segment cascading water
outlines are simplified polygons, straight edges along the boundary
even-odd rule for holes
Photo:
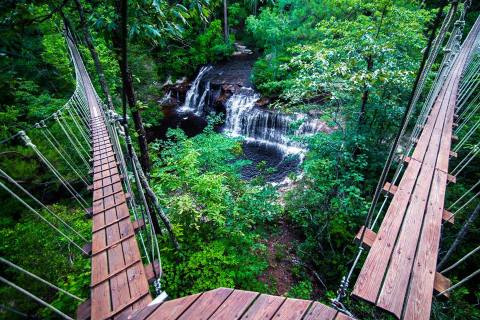
[[[205,99],[208,93],[209,89],[209,84],[208,86],[208,90],[204,90],[204,91],[200,96],[200,87],[202,78],[212,69],[212,66],[203,66],[187,93],[186,96],[185,102],[183,106],[179,108],[179,112],[184,113],[194,112],[197,115],[201,115],[202,112],[205,105]]]
[[[269,174],[268,181],[284,181],[289,173],[296,171],[306,152],[306,145],[292,136],[309,136],[329,128],[319,119],[311,119],[302,114],[288,115],[271,111],[258,107],[256,103],[260,97],[253,89],[244,87],[238,90],[238,86],[225,104],[226,117],[223,132],[227,135],[234,137],[243,137],[245,141],[243,148],[244,154],[247,159],[251,160],[251,164],[244,167],[242,173],[243,178],[253,178],[261,174],[259,167],[276,168],[275,173]],[[209,71],[213,69],[210,65],[202,68],[186,94],[185,103],[177,110],[177,114],[180,119],[180,124],[187,129],[194,127],[199,121],[205,122],[204,116],[210,111],[217,110],[211,102],[216,101],[221,93],[218,82],[213,85],[211,91],[210,81],[205,78],[211,79],[212,75]]]
[[[292,140],[292,135],[311,135],[321,131],[324,127],[322,122],[306,119],[305,115],[287,115],[262,109],[255,106],[255,102],[259,99],[259,95],[255,93],[252,89],[243,89],[230,97],[226,104],[226,113],[227,113],[224,130],[226,134],[236,137],[240,136],[245,137],[247,141],[275,148],[285,155],[293,155],[297,154],[302,156],[306,150],[304,145],[298,141]],[[294,125],[297,121],[303,123],[295,130]]]

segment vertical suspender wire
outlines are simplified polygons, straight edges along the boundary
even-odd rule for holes
[[[39,126],[37,127],[36,127],[50,144],[53,148],[59,155],[64,161],[67,166],[71,169],[84,184],[85,186],[89,186],[84,176],[81,175],[66,158],[65,156],[57,147],[52,141],[46,134],[43,129],[39,124],[35,124]]]
[[[51,132],[48,127],[48,126],[45,125],[44,121],[41,121],[40,124],[45,130],[47,134],[55,144],[65,157],[68,162],[74,164],[76,163],[71,157],[69,153],[65,151],[65,150],[60,143]],[[88,177],[88,173],[85,175],[82,176],[85,177],[83,178]],[[86,171],[88,171],[90,167],[86,167]],[[86,180],[88,180],[88,178],[84,179]]]
[[[66,109],[78,131],[80,135],[84,140],[87,146],[91,145],[90,144],[90,142],[82,128],[78,123],[76,119],[76,118],[71,110],[70,106],[69,105]]]
[[[1,169],[0,170],[0,174],[8,181],[14,185],[33,200],[35,202],[53,216],[58,220],[68,229],[84,241],[87,242],[88,240],[84,237],[77,231],[67,223],[59,216],[52,211],[50,209],[34,196],[27,190],[5,172]]]
[[[441,271],[439,272],[442,273],[442,274],[451,270],[460,264],[472,255],[476,253],[478,251],[480,251],[480,246],[477,246],[476,248],[472,250],[461,258],[457,262]]]
[[[463,159],[457,165],[452,171],[451,174],[455,176],[458,176],[469,163],[480,153],[480,143],[477,143]]]
[[[480,102],[474,106],[474,103],[469,104],[473,107],[469,107],[465,110],[468,110],[469,112],[467,116],[465,118],[465,120],[464,120],[459,117],[457,123],[461,122],[461,123],[457,129],[455,130],[455,134],[458,134],[465,126],[468,122],[477,112],[480,108]]]
[[[0,262],[1,262],[25,274],[45,284],[50,287],[67,295],[74,299],[75,299],[81,302],[85,301],[85,300],[51,283],[36,275],[9,261],[1,257],[0,258]]]
[[[462,147],[475,132],[480,126],[480,118],[469,130],[457,145],[454,147],[453,151],[455,152],[459,151]]]
[[[437,297],[441,296],[446,293],[451,291],[462,285],[462,284],[466,282],[478,274],[480,274],[480,269],[477,269],[477,270],[459,282],[452,286],[444,290],[436,295]]]
[[[73,319],[56,308],[26,290],[21,287],[20,287],[15,284],[0,276],[0,281],[13,288],[39,303],[44,306],[50,309],[64,319],[73,320]]]
[[[67,120],[62,113],[58,113],[59,124],[60,123],[61,123],[63,119],[64,125],[64,129],[65,127],[67,131],[75,141],[77,146],[81,149],[84,154],[84,155],[87,159],[89,157],[89,153],[85,148],[81,142],[75,134],[69,124]]]
[[[89,123],[89,116],[86,112],[83,106],[82,107],[82,103],[78,97],[74,94],[72,97],[72,99],[75,103],[77,107],[79,112],[84,116],[82,117],[84,121],[88,128],[90,126]]]
[[[85,128],[85,132],[87,133],[88,136],[90,127],[88,121],[88,116],[84,114],[84,113],[79,104],[74,97],[73,95],[71,100],[73,108],[73,109],[77,115],[81,120]]]
[[[449,206],[447,210],[449,211],[469,193],[479,185],[480,185],[480,180],[468,190],[458,199],[451,205]]]
[[[44,217],[36,210],[27,203],[20,197],[16,194],[2,182],[0,182],[0,187],[4,189],[6,191],[25,206],[27,208],[45,222],[52,228],[65,238],[78,249],[83,253],[87,255],[90,255],[72,239]]]
[[[57,122],[61,128],[64,134],[67,138],[71,144],[77,154],[81,160],[85,164],[87,168],[89,168],[89,164],[88,163],[78,148],[75,147],[75,144],[70,137],[61,123],[57,114],[54,114],[54,117]]]
[[[88,122],[86,120],[85,115],[81,115],[79,109],[73,96],[72,96],[69,101],[69,106],[70,104],[71,108],[75,114],[79,119],[79,123],[84,124],[80,127],[82,127],[82,132],[88,136],[89,130]]]
[[[21,137],[25,144],[27,146],[31,147],[34,152],[35,152],[42,162],[46,165],[65,187],[69,192],[77,201],[82,208],[86,210],[87,205],[86,201],[82,198],[70,184],[58,171],[40,151],[31,141],[29,137],[22,131]]]

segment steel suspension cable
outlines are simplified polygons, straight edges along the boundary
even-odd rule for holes
[[[84,299],[83,299],[57,286],[38,276],[13,263],[1,257],[0,258],[0,262],[1,262],[37,280],[56,290],[61,292],[71,297],[72,298],[82,302],[86,300]]]
[[[55,115],[55,119],[59,125],[62,130],[64,134],[67,138],[71,144],[77,154],[81,160],[85,164],[87,168],[89,167],[89,163],[86,160],[83,155],[78,148],[75,147],[76,145],[73,141],[69,134],[67,132],[64,127],[61,123],[60,119],[59,119],[58,115]]]
[[[8,181],[14,185],[33,200],[33,201],[39,205],[58,220],[68,229],[84,241],[87,242],[88,240],[84,237],[76,230],[72,227],[59,216],[52,211],[32,194],[21,185],[14,179],[1,169],[0,170],[0,174]]]
[[[447,210],[450,210],[468,194],[479,185],[480,185],[480,180],[476,183],[459,198],[451,205],[449,206]]]
[[[50,162],[31,141],[29,137],[23,132],[21,137],[26,146],[31,147],[32,149],[37,155],[40,159],[52,172],[55,176],[64,186],[69,192],[77,201],[82,208],[86,211],[87,203],[81,196],[70,184],[61,174]]]
[[[72,320],[74,320],[73,319],[56,308],[50,304],[44,301],[23,288],[15,284],[0,276],[0,281],[22,293],[32,299],[44,306],[50,309],[54,312],[60,316],[65,319]]]
[[[479,251],[480,251],[480,245],[469,252],[456,262],[452,265],[448,267],[441,271],[439,272],[442,273],[442,274],[451,270],[458,266],[460,264],[474,254]]]
[[[3,183],[1,181],[0,183],[0,187],[10,194],[12,196],[21,203],[32,212],[45,222],[52,228],[65,238],[78,249],[82,252],[87,255],[90,255],[85,250],[72,239],[58,228],[54,225],[47,219],[44,217],[36,210],[27,203],[20,197]]]

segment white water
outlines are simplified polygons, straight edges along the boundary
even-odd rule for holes
[[[203,111],[205,104],[205,99],[207,95],[207,91],[209,91],[209,84],[206,90],[202,93],[201,97],[199,91],[202,78],[204,77],[206,73],[212,69],[212,66],[203,66],[199,72],[199,73],[189,89],[186,96],[185,102],[183,106],[178,109],[182,113],[194,112],[197,115],[201,115]]]
[[[319,132],[324,128],[324,123],[315,119],[309,120],[303,115],[299,114],[291,115],[287,115],[262,109],[255,106],[255,102],[259,99],[259,95],[255,93],[252,89],[241,89],[243,90],[233,95],[226,103],[226,112],[225,133],[230,136],[235,137],[242,136],[249,142],[254,142],[259,144],[273,147],[281,151],[284,155],[297,154],[303,156],[306,150],[304,145],[298,141],[292,140],[293,135],[301,136],[312,135]],[[295,121],[304,121],[295,131],[293,127]]]

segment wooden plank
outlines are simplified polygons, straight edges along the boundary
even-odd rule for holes
[[[405,215],[401,230],[390,259],[390,264],[388,269],[378,298],[377,305],[382,308],[400,317],[402,312],[405,296],[408,288],[411,270],[421,229],[424,214],[434,173],[434,169],[441,142],[441,137],[447,112],[448,103],[440,103],[441,110],[435,122],[423,160],[423,164],[414,187],[412,197]],[[446,99],[450,99],[451,92],[445,93]],[[422,133],[421,139],[428,139]],[[402,206],[406,206],[405,202]]]
[[[298,299],[294,299],[288,298],[281,306],[275,314],[273,319],[280,320],[301,320],[306,313],[312,301]]]
[[[149,316],[144,319],[161,320],[176,320],[181,315],[200,297],[201,297],[202,293],[191,295],[186,297],[173,300],[167,301],[163,303]]]
[[[145,271],[145,275],[146,277],[148,282],[151,283],[155,280],[157,279],[161,272],[160,265],[158,260],[156,260],[151,263],[144,266]]]
[[[332,320],[336,318],[337,312],[336,310],[321,303],[317,302],[313,302],[312,306],[310,308],[303,319],[304,320]]]
[[[83,302],[77,307],[76,315],[76,319],[79,320],[89,320],[91,316],[91,299],[88,299]]]
[[[396,185],[392,185],[390,182],[386,182],[383,188],[383,191],[393,195],[397,192],[398,188]]]
[[[442,292],[447,289],[451,286],[451,280],[442,275],[441,273],[437,272],[435,273],[434,290],[438,293]],[[450,293],[448,292],[446,293],[443,294],[443,295],[448,298],[450,297]]]
[[[246,320],[260,320],[271,319],[280,307],[285,301],[286,299],[285,297],[281,297],[263,294],[262,293],[255,301],[252,305],[242,317],[241,319]]]
[[[341,312],[338,312],[335,318],[335,320],[354,320],[354,319],[345,314]]]
[[[454,219],[455,219],[453,214],[450,211],[444,210],[442,216],[442,217],[445,222],[450,222],[448,223],[454,224]]]
[[[421,229],[424,212],[425,211],[431,183],[433,176],[434,166],[440,144],[441,132],[443,125],[443,120],[436,124],[426,155],[412,195],[410,203],[406,212],[402,227],[398,237],[384,281],[377,303],[378,306],[400,317],[404,303],[405,295],[409,284],[410,274]]]
[[[363,299],[375,304],[390,257],[402,222],[404,213],[406,209],[404,204],[409,201],[413,187],[416,181],[416,177],[420,169],[421,163],[417,161],[412,161],[408,166],[406,171],[399,185],[398,190],[393,198],[384,218],[375,241],[372,246],[369,254],[358,277],[353,290],[352,295]]]
[[[259,293],[248,291],[238,290],[234,290],[224,303],[223,303],[211,317],[209,320],[234,320],[239,319],[248,308],[251,304],[259,295]]]
[[[424,319],[428,320],[430,316],[431,305],[434,283],[435,274],[440,238],[443,207],[443,203],[445,198],[446,180],[447,178],[445,173],[439,170],[436,170],[432,185],[426,213],[424,220],[422,233],[413,265],[406,308],[404,315],[404,319]]]
[[[177,319],[182,320],[192,319],[198,320],[205,320],[209,318],[216,310],[229,296],[233,291],[234,289],[220,288],[210,291],[206,292],[187,310]]]
[[[377,234],[370,229],[364,227],[366,226],[362,226],[358,233],[357,233],[355,237],[355,242],[358,244],[360,242],[362,235],[363,230],[365,229],[365,232],[363,236],[363,245],[361,245],[365,248],[370,248],[375,240]]]

